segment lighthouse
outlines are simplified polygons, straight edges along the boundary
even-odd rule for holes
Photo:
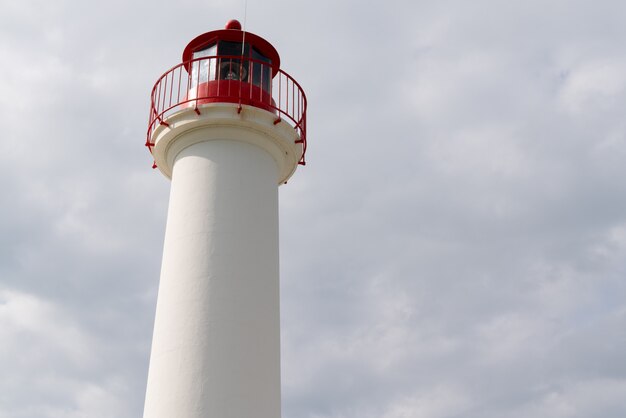
[[[280,55],[269,42],[257,35],[243,30],[239,22],[231,19],[224,29],[207,32],[193,39],[183,51],[182,62],[164,73],[153,86],[146,145],[154,158],[154,167],[171,180],[171,186],[144,412],[144,418],[280,418],[280,360],[278,186],[287,182],[299,165],[304,165],[306,148],[306,97],[300,85],[280,67]]]

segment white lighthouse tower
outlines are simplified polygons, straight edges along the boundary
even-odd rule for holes
[[[261,37],[241,30],[239,22],[229,21],[225,29],[208,32],[192,40],[184,50],[182,62],[165,73],[153,87],[146,146],[151,150],[157,168],[172,181],[144,413],[144,418],[280,418],[279,248],[278,243],[278,185],[285,183],[304,160],[306,145],[306,98],[299,84],[281,69],[279,56],[274,47]]]

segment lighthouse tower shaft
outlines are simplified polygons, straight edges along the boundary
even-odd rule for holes
[[[168,125],[155,130],[156,144],[153,152],[163,172],[172,179],[160,282],[144,413],[144,418],[280,418],[280,352],[278,218],[278,184],[296,168],[300,150],[295,131],[288,124],[274,124],[276,116],[264,110],[246,106],[240,112],[235,104],[215,103],[203,107],[200,117],[191,108],[168,119]]]
[[[261,148],[248,143],[226,140],[215,140],[196,144],[185,149],[176,158],[173,175],[147,393],[145,418],[200,417],[280,417],[280,358],[279,321],[277,167],[271,156]]]

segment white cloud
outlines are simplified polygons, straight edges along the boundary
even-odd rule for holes
[[[54,303],[33,295],[4,288],[0,292],[0,367],[3,371],[0,380],[0,415],[9,417],[34,417],[39,416],[62,417],[103,417],[118,416],[130,413],[128,407],[120,398],[124,393],[126,384],[114,375],[109,376],[103,367],[103,345],[108,343],[86,329],[66,310]],[[104,379],[93,380],[94,373],[104,375]]]
[[[616,57],[605,57],[607,58],[583,61],[579,66],[569,69],[564,77],[563,87],[559,95],[559,103],[566,111],[576,114],[588,112],[606,111],[619,106],[626,86],[626,62]]]
[[[473,403],[471,397],[458,388],[441,386],[428,390],[423,390],[414,396],[399,400],[390,406],[383,416],[385,418],[441,418],[462,415]]]

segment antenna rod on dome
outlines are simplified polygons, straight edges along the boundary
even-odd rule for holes
[[[242,37],[241,54],[240,67],[239,74],[241,75],[243,71],[244,62],[245,48],[246,27],[247,11],[247,0],[245,0],[244,7],[244,21],[242,27]],[[239,87],[239,96],[238,115],[242,110],[242,102],[241,98],[242,90],[242,85],[240,82]]]
[[[244,51],[245,45],[245,40],[246,32],[247,24],[246,26],[247,16],[247,0],[245,0],[244,5],[244,16],[242,28],[243,35],[242,36],[242,50],[241,54],[243,59],[245,49]]]

